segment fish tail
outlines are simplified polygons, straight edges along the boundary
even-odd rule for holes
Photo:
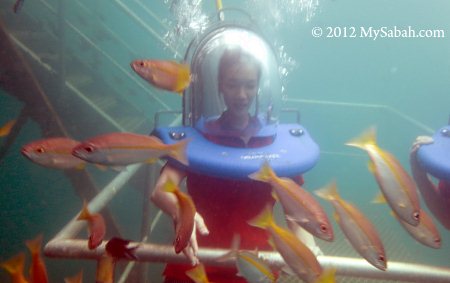
[[[249,175],[248,177],[251,179],[264,182],[268,182],[275,176],[276,176],[274,172],[270,166],[267,160],[265,160],[259,171],[256,172]]]
[[[43,234],[39,234],[37,237],[31,240],[27,240],[25,243],[29,250],[30,250],[31,254],[36,254],[40,253],[43,238]]]
[[[269,205],[265,207],[261,213],[254,218],[248,221],[248,224],[252,226],[258,227],[264,229],[271,226],[274,222],[273,218],[272,211],[271,207]]]
[[[205,269],[203,264],[198,264],[198,265],[191,269],[186,271],[186,275],[190,278],[196,283],[210,282],[209,281],[207,277]]]
[[[82,210],[77,218],[77,220],[87,220],[91,219],[92,215],[88,209],[87,203],[88,202],[84,201]]]
[[[189,165],[188,159],[186,153],[187,145],[189,141],[190,143],[190,139],[186,139],[174,144],[173,144],[169,153],[169,157],[170,156],[178,161],[183,164],[187,166]]]
[[[235,259],[237,256],[240,244],[240,235],[236,233],[236,234],[233,236],[231,245],[230,252],[227,253],[221,256],[216,259],[218,262],[222,262],[231,259]]]
[[[336,268],[327,268],[329,269],[325,269],[319,277],[314,283],[328,283],[335,282],[335,278]]]
[[[172,179],[168,178],[168,180],[164,183],[163,187],[163,191],[171,193],[176,193],[174,192],[178,191],[178,187],[177,186]]]
[[[321,198],[328,200],[335,200],[340,198],[339,194],[338,193],[337,185],[335,181],[332,181],[332,182],[325,186],[315,191],[315,194]]]
[[[376,145],[376,130],[375,126],[373,126],[363,132],[362,134],[355,138],[347,142],[346,145],[351,146],[352,146],[364,149],[369,145]]]
[[[179,72],[178,75],[175,88],[176,92],[180,95],[182,95],[183,90],[187,88],[189,86],[191,79],[191,77],[189,65],[185,64],[180,64]]]
[[[19,272],[22,273],[24,268],[25,262],[25,252],[21,252],[7,260],[0,263],[0,267],[1,267],[11,274],[14,274]]]

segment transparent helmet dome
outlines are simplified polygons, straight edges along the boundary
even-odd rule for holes
[[[233,24],[223,24],[208,32],[203,36],[192,43],[185,58],[191,66],[191,71],[193,79],[191,84],[184,94],[184,124],[192,126],[206,135],[221,135],[241,133],[244,131],[248,138],[262,136],[275,136],[278,119],[278,106],[281,100],[281,85],[276,57],[271,47],[256,32],[249,28]]]

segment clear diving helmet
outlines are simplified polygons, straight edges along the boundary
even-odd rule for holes
[[[319,156],[319,148],[300,124],[280,124],[278,120],[282,95],[282,88],[278,68],[277,58],[272,47],[261,35],[257,28],[245,13],[234,10],[225,15],[226,20],[219,20],[191,42],[185,56],[185,62],[190,65],[192,79],[190,85],[183,93],[183,127],[156,127],[153,134],[170,144],[186,138],[190,139],[187,149],[189,165],[185,169],[196,173],[225,178],[238,179],[247,179],[249,174],[257,171],[266,159],[279,176],[296,176],[310,170],[316,163]],[[240,127],[237,117],[247,120],[246,127]],[[169,160],[178,166],[185,166],[173,160]],[[221,10],[222,16],[226,10]]]

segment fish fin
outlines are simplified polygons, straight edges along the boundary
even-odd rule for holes
[[[192,140],[188,139],[184,139],[179,142],[176,143],[171,146],[171,151],[170,149],[169,156],[170,156],[178,161],[183,164],[187,166],[189,165],[188,159],[186,154],[187,148],[187,144]]]
[[[335,278],[336,268],[333,267],[325,269],[319,277],[314,283],[326,283],[335,282]]]
[[[82,270],[75,275],[71,277],[68,277],[64,278],[64,282],[67,283],[78,283],[82,282],[83,274],[83,270]]]
[[[273,250],[276,250],[276,247],[274,241],[272,237],[271,236],[268,240],[269,245],[271,246]]]
[[[31,254],[39,254],[40,252],[43,238],[43,234],[39,234],[37,237],[31,240],[28,240],[25,242],[28,249],[30,250]]]
[[[279,201],[279,197],[278,196],[274,190],[272,190],[271,195],[276,201]]]
[[[124,172],[128,170],[127,167],[128,166],[112,166],[111,168],[115,171],[120,172]]]
[[[197,283],[202,282],[209,282],[209,281],[207,277],[205,269],[203,264],[200,263],[192,269],[186,271],[186,275],[190,278],[195,282]]]
[[[271,178],[275,176],[275,174],[270,166],[269,162],[266,160],[265,160],[261,167],[259,171],[256,172],[249,175],[247,176],[251,179],[264,182],[269,182]]]
[[[328,184],[322,188],[319,189],[314,192],[317,196],[326,200],[333,200],[338,199],[340,198],[338,192],[336,181],[332,181],[332,182]]]
[[[258,227],[264,229],[267,227],[269,227],[273,224],[274,220],[273,219],[272,210],[270,206],[269,205],[265,207],[261,213],[254,218],[248,221],[248,224],[252,226]]]
[[[86,167],[86,163],[82,163],[78,164],[75,168],[75,169],[80,170],[84,170]]]
[[[339,223],[340,222],[340,218],[337,212],[335,212],[334,211],[333,216],[335,220],[335,221]]]
[[[218,261],[221,262],[225,261],[229,259],[235,259],[237,256],[240,244],[240,235],[237,233],[236,232],[233,236],[232,243],[231,242],[230,252],[227,253],[215,259]]]
[[[379,204],[386,204],[387,202],[383,194],[382,193],[378,193],[372,201],[372,203]]]
[[[352,139],[346,143],[345,144],[349,146],[352,146],[364,149],[369,145],[376,145],[376,128],[377,127],[373,126],[363,132],[362,134],[357,137],[353,139]]]
[[[145,163],[153,164],[158,161],[158,158],[150,158],[146,160]]]
[[[95,165],[98,169],[102,171],[106,171],[107,170],[107,166],[99,164],[95,164]]]
[[[24,268],[25,262],[26,257],[24,252],[21,252],[16,255],[12,257],[7,260],[0,263],[0,267],[1,267],[11,274],[18,273],[18,272],[22,273]]]
[[[401,208],[406,208],[407,206],[406,207],[405,203],[400,202],[399,204],[398,202],[398,206]]]
[[[170,178],[168,178],[168,180],[164,183],[163,187],[163,191],[170,193],[174,193],[179,190],[177,186],[174,181]]]
[[[8,135],[11,131],[17,120],[13,119],[4,124],[0,129],[0,137],[4,137]]]
[[[77,220],[90,220],[92,216],[88,208],[87,202],[84,199],[83,206],[83,207],[80,213],[77,218]]]
[[[368,163],[368,168],[369,172],[373,173],[372,174],[376,172],[376,167],[374,162],[370,161]]]

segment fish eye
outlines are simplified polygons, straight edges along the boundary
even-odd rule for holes
[[[413,218],[416,220],[420,220],[420,213],[418,212],[414,212],[413,214]]]
[[[93,150],[95,150],[93,146],[88,145],[83,148],[87,153],[91,153],[95,151]]]
[[[383,255],[379,255],[378,260],[382,262],[385,262],[385,257]]]
[[[35,149],[35,152],[38,153],[45,153],[45,149],[43,147],[39,147]]]
[[[433,241],[436,243],[441,243],[441,239],[439,238],[437,238]]]
[[[322,224],[320,226],[320,231],[323,232],[327,232],[328,230],[326,225]]]
[[[140,61],[139,64],[141,67],[144,67],[144,62],[142,61]]]

